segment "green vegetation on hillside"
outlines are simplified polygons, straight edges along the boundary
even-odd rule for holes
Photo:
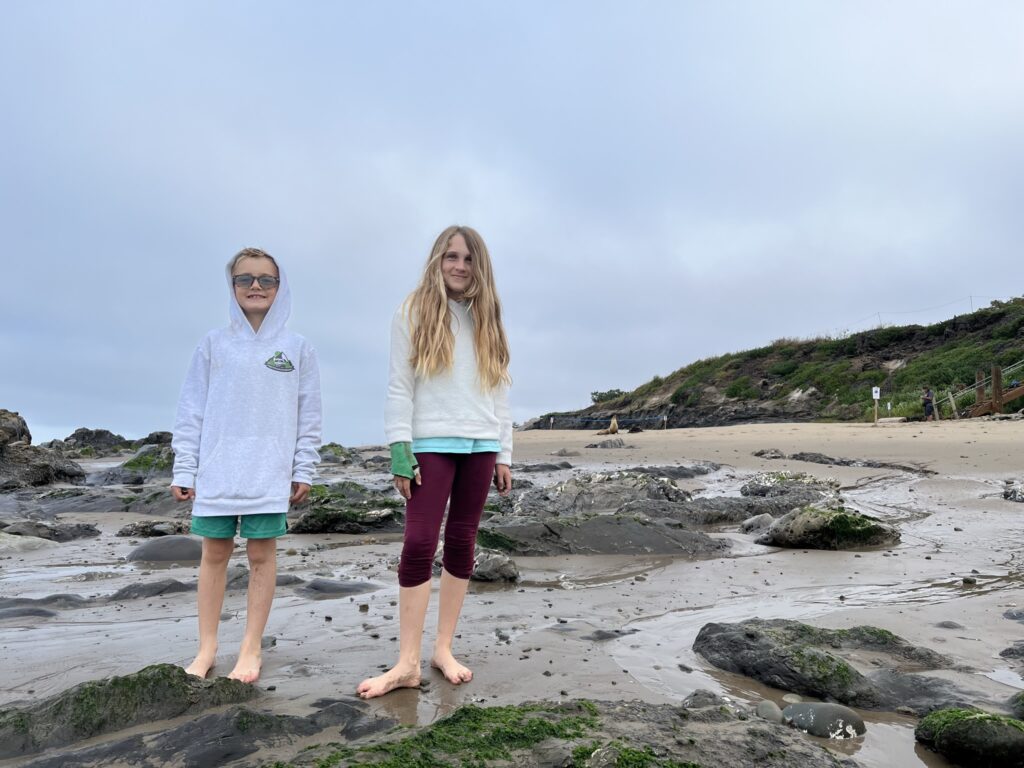
[[[839,338],[780,339],[764,347],[696,361],[663,377],[657,376],[630,392],[614,390],[592,393],[593,404],[579,415],[669,412],[676,414],[685,409],[711,410],[729,403],[752,405],[783,404],[790,398],[804,396],[816,418],[868,419],[872,410],[871,388],[881,387],[882,403],[892,402],[892,415],[920,416],[922,387],[931,386],[944,417],[953,415],[945,393],[971,387],[977,371],[989,372],[994,364],[1005,367],[1024,360],[1024,297],[994,302],[989,307],[931,325],[888,326]],[[957,401],[960,411],[973,403],[973,392]],[[1006,410],[1016,410],[1024,406],[1024,398],[1007,404]],[[1004,390],[1013,378],[1024,380],[1024,371],[1004,379]]]

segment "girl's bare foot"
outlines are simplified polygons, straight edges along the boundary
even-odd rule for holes
[[[400,662],[389,670],[381,675],[363,680],[357,688],[358,695],[365,699],[381,696],[397,688],[415,688],[420,686],[420,672],[419,665],[410,665]]]
[[[449,651],[441,651],[435,650],[431,662],[431,666],[441,671],[450,683],[457,685],[468,682],[472,679],[473,674],[471,670],[457,661]]]
[[[228,676],[231,679],[237,680],[244,683],[255,683],[259,678],[261,670],[261,655],[258,653],[241,652],[235,667]]]
[[[192,675],[205,679],[214,666],[215,662],[215,653],[208,653],[200,652],[191,663],[185,669],[186,673]]]

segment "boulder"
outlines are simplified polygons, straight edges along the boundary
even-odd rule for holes
[[[129,446],[130,442],[122,436],[103,429],[78,428],[63,441],[68,448],[78,451],[81,456],[98,456],[107,455]]]
[[[173,436],[171,432],[165,431],[155,431],[143,438],[132,441],[131,446],[136,450],[145,445],[153,445],[170,446]]]
[[[915,738],[921,743],[937,752],[958,765],[971,766],[985,766],[989,768],[1022,768],[1024,764],[1024,721],[988,713],[974,708],[952,708],[933,712],[920,721],[915,730]]]
[[[96,479],[90,478],[90,484],[101,485],[123,484],[128,485],[141,485],[156,478],[171,478],[174,460],[174,455],[169,445],[147,444],[139,448],[135,455],[119,466],[103,473]]]
[[[190,530],[190,520],[177,520],[175,521],[140,521],[128,524],[119,529],[116,535],[120,537],[130,537],[147,538],[174,535],[187,535]]]
[[[91,538],[101,535],[95,525],[82,523],[58,523],[50,524],[34,521],[19,521],[4,528],[4,533],[11,535],[33,536],[58,542],[65,542],[82,538]]]
[[[401,531],[404,524],[404,502],[389,495],[368,489],[353,481],[345,481],[325,486],[318,484],[312,486],[308,503],[297,519],[289,524],[289,533],[344,533],[359,534],[371,531]]]
[[[132,550],[127,557],[127,561],[174,562],[194,562],[201,560],[202,550],[202,544],[200,539],[187,536],[172,535],[151,539]]]
[[[6,527],[4,531],[0,531],[0,553],[23,552],[58,546],[58,544],[50,540],[32,536],[16,535],[6,534]]]
[[[182,668],[167,664],[156,664],[129,675],[87,682],[26,707],[0,710],[0,758],[16,757],[62,746],[95,736],[142,724],[199,712],[213,707],[250,700],[259,693],[254,686],[225,678],[206,680],[187,674]]]
[[[882,523],[874,518],[841,508],[827,509],[809,505],[792,511],[775,521],[758,540],[759,544],[792,548],[832,550],[850,549],[861,547],[894,545],[900,541],[900,533],[893,527]]]
[[[1007,704],[1009,709],[1015,718],[1019,720],[1024,720],[1024,691],[1019,691],[1011,697]]]
[[[825,738],[840,739],[852,738],[866,733],[866,727],[861,716],[847,707],[832,703],[803,702],[789,705],[781,712],[784,722],[812,735]]]
[[[758,532],[766,529],[771,526],[775,519],[771,514],[763,513],[762,514],[749,518],[743,521],[740,526],[740,531],[744,533],[748,533]]]
[[[378,587],[368,582],[353,580],[334,580],[323,578],[316,578],[295,590],[296,592],[316,600],[333,599],[375,591]]]
[[[56,482],[81,483],[85,478],[85,472],[79,465],[61,455],[58,451],[30,445],[25,442],[16,440],[0,445],[0,491],[35,486],[45,485]]]
[[[16,412],[9,411],[5,409],[0,408],[0,451],[5,446],[13,442],[22,442],[30,446],[32,439],[31,434],[25,420]]]
[[[907,665],[922,669],[950,669],[953,665],[950,659],[928,649],[914,646],[886,630],[868,626],[861,626],[843,630],[822,629],[793,621],[753,619],[733,624],[706,624],[698,633],[693,648],[712,664],[720,669],[748,676],[776,688],[860,708],[893,710],[904,706],[918,713],[925,713],[939,707],[969,699],[975,693],[960,691],[950,680],[901,672]],[[866,674],[858,671],[847,658],[866,653],[879,660],[879,667]]]

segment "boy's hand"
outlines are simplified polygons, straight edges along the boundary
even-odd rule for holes
[[[299,504],[306,500],[310,491],[311,487],[309,484],[296,482],[292,482],[291,485],[292,492],[289,500],[291,504]]]
[[[416,485],[422,485],[421,473],[418,467],[414,469],[414,478],[412,479],[398,475],[393,478],[395,487],[403,498],[407,500],[411,499],[412,491],[412,482],[415,481]]]
[[[506,496],[510,493],[512,485],[512,479],[510,467],[504,464],[496,464],[494,474],[494,485],[500,496]]]
[[[180,502],[195,499],[195,490],[192,488],[183,488],[171,485],[171,489],[172,495],[175,500]]]

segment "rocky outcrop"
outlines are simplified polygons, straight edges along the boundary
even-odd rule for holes
[[[797,452],[787,456],[777,449],[762,449],[753,453],[754,456],[769,459],[785,459],[833,466],[856,467],[891,469],[924,475],[933,475],[937,472],[918,465],[887,462],[869,459],[856,459],[832,457],[818,452]]]
[[[256,687],[225,678],[205,680],[187,674],[180,667],[159,663],[133,674],[84,683],[27,707],[0,710],[0,759],[34,753],[136,725],[199,712],[212,707],[247,701],[258,695]]]
[[[289,533],[344,533],[359,534],[371,531],[402,531],[404,519],[404,502],[389,495],[370,490],[353,481],[344,481],[336,484],[312,486],[308,503],[297,519],[289,524]]]
[[[865,723],[859,714],[845,706],[833,703],[809,702],[799,702],[788,706],[780,713],[781,721],[810,734],[824,738],[843,739],[856,737],[866,732]]]
[[[692,648],[720,669],[751,677],[773,687],[858,708],[892,710],[903,706],[921,715],[942,707],[958,705],[972,698],[975,693],[962,690],[948,680],[904,672],[908,669],[952,669],[952,661],[933,651],[912,645],[886,630],[868,626],[839,630],[822,629],[793,621],[752,619],[734,624],[707,624],[699,632]],[[866,651],[879,661],[879,666],[866,673],[860,671],[849,661],[852,656]]]
[[[46,485],[55,482],[81,483],[86,475],[81,467],[54,450],[31,445],[31,435],[25,422],[17,413],[0,409],[0,491],[11,490],[25,487]]]
[[[170,535],[152,539],[133,549],[127,556],[127,561],[170,562],[191,562],[201,560],[202,544],[200,539],[188,536]]]
[[[613,702],[593,701],[543,702],[497,707],[463,706],[450,715],[410,734],[370,744],[324,745],[306,750],[301,757],[304,764],[343,765],[472,765],[481,768],[504,766],[577,766],[581,768],[611,768],[615,766],[728,766],[738,768],[790,768],[809,765],[818,768],[858,768],[853,758],[840,757],[788,727],[751,719],[748,711],[708,691],[697,691],[679,705],[635,701]]]
[[[131,447],[131,442],[124,437],[104,429],[98,429],[78,428],[70,435],[64,438],[63,443],[67,449],[77,451],[81,457],[95,456],[106,456],[125,448]]]
[[[711,467],[644,467],[603,474],[579,474],[563,482],[528,490],[487,505],[488,518],[482,523],[477,537],[483,547],[524,555],[546,555],[564,553],[593,554],[673,554],[691,556],[721,552],[729,547],[728,541],[711,537],[699,528],[734,525],[759,514],[781,515],[798,506],[821,501],[826,495],[827,486],[800,482],[779,484],[774,494],[761,496],[695,498],[675,485],[673,478],[684,479],[711,471]]]
[[[965,766],[985,766],[989,768],[1024,768],[1024,721],[992,714],[971,708],[952,708],[931,713],[920,721],[914,731],[917,740],[957,764]]]
[[[764,534],[757,539],[758,543],[773,546],[807,549],[839,550],[863,547],[894,545],[900,541],[900,534],[896,529],[873,518],[840,507],[833,509],[806,506],[791,511],[773,522]]]
[[[190,522],[186,520],[176,520],[174,521],[140,521],[128,524],[119,529],[116,535],[120,537],[132,537],[147,538],[174,535],[187,535],[190,530]]]
[[[10,535],[32,536],[58,542],[65,542],[77,539],[95,537],[100,535],[100,531],[95,525],[80,523],[58,523],[50,524],[34,521],[21,521],[10,524],[3,529],[4,533]]]
[[[171,478],[174,460],[174,455],[169,445],[148,444],[141,447],[136,454],[118,467],[103,473],[96,479],[90,478],[90,485],[108,485],[121,484],[138,486],[157,478]]]

